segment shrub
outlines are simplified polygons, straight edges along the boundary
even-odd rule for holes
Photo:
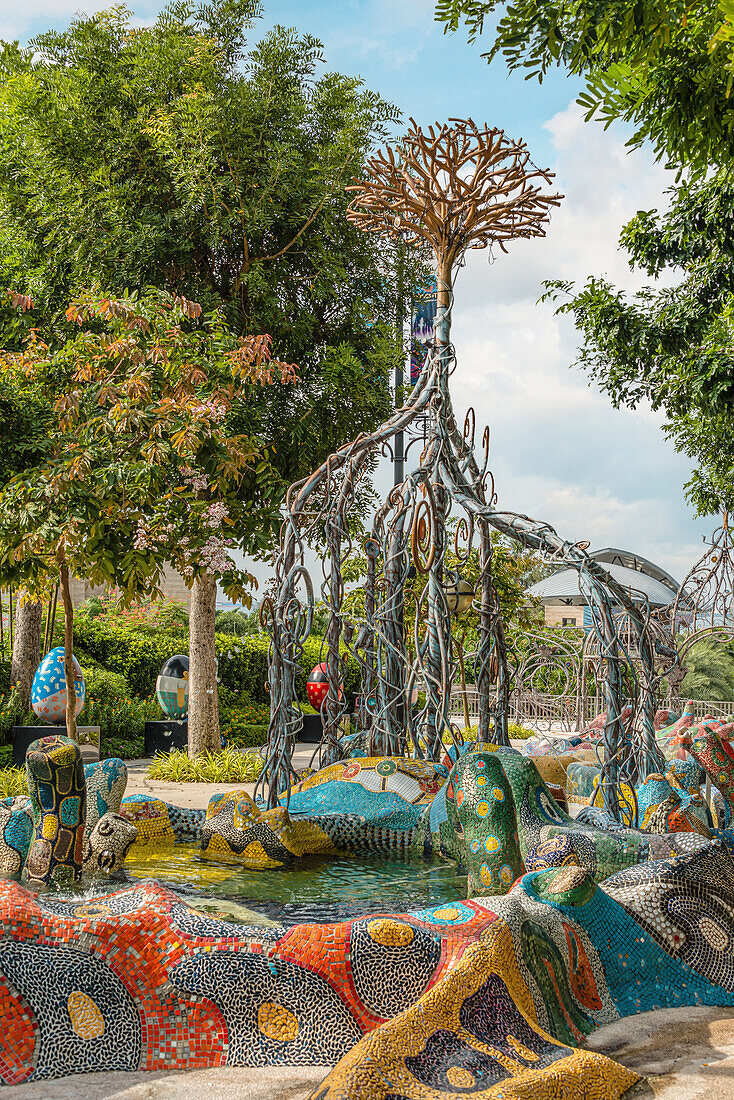
[[[0,769],[0,798],[14,797],[20,795],[29,795],[25,770],[20,768],[10,766]]]
[[[124,676],[133,694],[142,697],[150,696],[154,692],[156,679],[165,661],[174,654],[188,652],[188,637],[186,633],[157,630],[152,633],[130,628],[113,621],[108,623],[102,615],[91,619],[80,616],[75,625],[75,634],[81,650],[90,655],[107,669]]]
[[[188,653],[188,637],[185,632],[158,630],[152,633],[138,628],[132,628],[100,614],[92,618],[80,615],[75,631],[80,651],[90,656],[106,668],[123,675],[135,695],[146,697],[154,692],[156,679],[165,661],[176,652]],[[220,684],[238,697],[245,693],[255,704],[268,704],[268,664],[269,640],[267,636],[250,634],[242,637],[217,632],[216,639]],[[298,699],[307,700],[306,683],[310,671],[326,657],[326,648],[323,638],[313,636],[306,640],[296,674],[296,687]],[[359,663],[347,655],[345,685],[348,706],[352,708],[360,686],[361,673]]]
[[[528,739],[528,738],[536,735],[535,731],[518,723],[512,722],[508,724],[508,734],[511,739]]]
[[[86,663],[81,665],[85,681],[87,698],[99,699],[102,703],[126,700],[130,698],[130,687],[124,675],[110,671],[97,664],[91,667]],[[86,722],[86,704],[80,720]]]
[[[268,740],[268,724],[259,724],[257,725],[243,725],[226,731],[222,728],[222,736],[224,736],[228,746],[241,749],[263,746]]]
[[[27,711],[18,704],[17,693],[11,691],[4,695],[0,696],[0,742],[8,746],[11,741],[12,727],[16,725],[23,725],[36,724],[38,720],[32,711]]]
[[[79,722],[85,725],[100,725],[101,751],[105,757],[117,756],[123,759],[134,759],[143,756],[144,722],[160,718],[160,707],[155,699],[139,699],[128,697],[104,700],[88,696]]]
[[[154,780],[178,782],[237,783],[252,783],[258,779],[263,769],[263,762],[259,755],[254,753],[243,754],[233,748],[228,747],[218,753],[206,753],[191,759],[185,750],[177,750],[156,756],[147,771],[147,777]]]

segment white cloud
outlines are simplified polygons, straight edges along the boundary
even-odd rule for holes
[[[537,304],[545,279],[562,278],[582,282],[588,274],[605,274],[617,286],[632,292],[646,280],[631,270],[617,244],[621,227],[639,210],[665,206],[664,190],[674,181],[645,151],[627,152],[623,133],[584,123],[580,110],[573,104],[546,123],[554,141],[556,184],[566,197],[553,216],[546,238],[517,242],[489,263],[487,252],[471,252],[456,282],[452,334],[459,363],[450,383],[459,424],[470,404],[476,409],[479,440],[485,423],[490,424],[492,444],[491,469],[495,475],[500,507],[547,521],[565,538],[590,541],[593,547],[611,545],[633,550],[657,562],[680,581],[701,552],[701,535],[716,526],[712,520],[695,521],[684,501],[682,487],[689,474],[689,464],[663,439],[660,416],[647,408],[614,410],[607,398],[573,365],[580,340],[569,318],[555,316],[552,303]],[[375,479],[380,492],[387,492],[392,480],[392,468],[383,461]],[[255,574],[264,578],[267,572],[256,565]]]
[[[660,432],[661,417],[647,408],[616,410],[580,370],[572,367],[580,340],[569,318],[555,316],[553,303],[538,303],[545,279],[560,278],[582,283],[587,275],[604,275],[623,290],[634,291],[646,280],[630,268],[618,245],[619,229],[639,210],[665,206],[664,190],[674,181],[645,151],[628,152],[621,132],[586,123],[575,103],[546,123],[556,152],[554,184],[566,195],[550,224],[546,239],[517,242],[489,265],[486,252],[471,252],[457,281],[452,333],[459,361],[451,384],[458,416],[471,404],[479,420],[492,428],[492,463],[502,506],[550,521],[563,536],[635,549],[680,575],[699,554],[699,533],[712,525],[705,521],[694,522],[681,494],[689,472],[688,461],[675,454]]]

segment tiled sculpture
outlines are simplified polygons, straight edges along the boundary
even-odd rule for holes
[[[35,780],[34,799],[0,803],[0,828],[15,822],[18,841],[2,865],[17,876],[25,835],[33,852],[27,802],[53,808],[60,823],[63,798],[82,790],[77,823],[84,870],[118,871],[131,838],[201,841],[205,853],[261,867],[288,865],[307,852],[376,851],[451,855],[466,867],[475,898],[408,914],[384,913],[340,923],[250,929],[209,918],[154,883],[75,902],[31,893],[17,882],[0,881],[0,918],[6,931],[0,946],[0,1080],[9,1085],[96,1070],[195,1068],[207,1066],[336,1064],[311,1100],[457,1100],[461,1097],[603,1100],[621,1097],[639,1080],[633,1072],[579,1046],[600,1024],[650,1009],[684,1005],[734,1005],[734,864],[725,844],[689,832],[654,835],[606,821],[602,810],[586,809],[587,821],[573,821],[557,806],[533,761],[511,752],[473,751],[462,756],[446,778],[442,766],[396,758],[364,758],[335,764],[294,787],[290,806],[262,812],[244,792],[214,796],[206,814],[139,797],[120,801],[126,776],[122,761],[108,761],[79,772],[77,746],[63,738],[45,738],[28,753]],[[684,795],[697,778],[695,766],[675,761],[670,774]]]
[[[65,657],[64,647],[56,647],[48,652],[38,667],[33,678],[31,690],[31,705],[38,718],[50,724],[62,724],[65,720],[67,697],[64,665]],[[76,697],[75,713],[78,717],[85,702],[85,684],[81,668],[76,658],[72,657],[74,672],[74,685]]]
[[[81,875],[86,817],[86,787],[83,761],[77,744],[64,737],[51,736],[36,740],[29,747],[26,757],[27,781],[34,812],[34,832],[22,874],[23,881],[35,886],[52,883],[63,884],[78,881]]]
[[[83,766],[78,746],[64,736],[51,736],[32,742],[27,754],[27,777],[31,795],[2,800],[0,804],[0,877],[24,880],[37,887],[78,881],[82,875],[115,873],[121,870],[125,855],[137,835],[135,827],[118,813],[127,778],[127,770],[122,760],[112,759]]]
[[[0,918],[8,931],[0,946],[0,1076],[7,1085],[94,1070],[189,1069],[207,1066],[337,1064],[311,1100],[420,1100],[468,1096],[594,1100],[622,1097],[638,1080],[635,1073],[581,1047],[584,1037],[603,1023],[651,1009],[689,1005],[734,1005],[734,975],[730,947],[734,934],[734,866],[725,848],[716,842],[687,857],[641,865],[597,887],[582,868],[572,866],[525,875],[506,897],[472,901],[406,914],[385,914],[333,924],[250,930],[204,916],[161,887],[148,883],[78,904],[33,895],[17,883],[0,883]]]

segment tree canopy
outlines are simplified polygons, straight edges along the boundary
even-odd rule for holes
[[[54,418],[53,429],[37,461],[16,473],[0,490],[0,581],[37,589],[61,567],[93,582],[119,587],[128,598],[157,592],[164,564],[169,561],[190,581],[201,575],[220,577],[227,594],[247,601],[253,579],[233,563],[228,548],[263,547],[278,519],[278,481],[254,436],[232,428],[232,421],[246,419],[252,396],[260,386],[295,381],[295,368],[271,358],[269,337],[234,335],[219,311],[203,315],[199,304],[158,291],[120,297],[85,295],[70,304],[66,319],[75,330],[56,350],[35,336],[20,353],[0,353],[0,386],[7,381],[21,393],[42,391]]]
[[[393,330],[397,298],[394,254],[376,246],[347,221],[345,185],[396,119],[395,109],[351,77],[324,71],[322,45],[311,36],[277,26],[259,42],[249,42],[262,11],[254,0],[217,0],[208,6],[176,1],[164,9],[151,27],[135,27],[125,7],[74,20],[66,31],[42,34],[25,49],[5,43],[0,58],[0,283],[31,294],[46,321],[60,318],[70,298],[91,286],[119,296],[128,288],[156,287],[201,303],[206,312],[220,308],[235,333],[269,332],[279,357],[300,364],[298,383],[287,392],[263,391],[256,397],[260,439],[269,446],[271,462],[286,482],[304,474],[338,442],[380,421],[389,406],[388,378],[400,350]],[[0,343],[10,347],[15,334],[4,331]]]
[[[633,407],[643,399],[667,414],[665,430],[677,448],[698,463],[685,489],[700,515],[731,509],[734,504],[734,353],[732,349],[732,311],[734,300],[734,183],[729,173],[722,172],[707,180],[682,183],[671,191],[671,207],[663,214],[642,210],[622,231],[621,241],[632,263],[653,278],[665,270],[677,279],[675,286],[649,287],[629,298],[603,279],[590,277],[581,290],[560,281],[550,285],[550,292],[555,298],[570,295],[559,311],[571,313],[584,339],[579,361],[618,407],[621,403]]]
[[[586,87],[579,99],[589,118],[595,115],[607,125],[619,119],[634,127],[630,145],[651,141],[657,156],[671,159],[676,165],[704,173],[710,164],[724,165],[734,159],[734,102],[730,96],[733,72],[734,0],[543,0],[448,0],[437,0],[436,18],[444,23],[446,30],[456,30],[464,22],[472,42],[486,33],[490,41],[487,59],[502,56],[510,69],[542,81],[552,67],[561,66],[585,81]]]
[[[630,146],[650,142],[658,158],[665,158],[679,170],[678,185],[670,191],[670,208],[663,213],[642,210],[620,233],[631,264],[653,279],[665,272],[666,282],[629,297],[602,278],[590,276],[582,288],[558,281],[549,283],[549,295],[562,300],[559,311],[571,313],[584,340],[578,362],[616,404],[633,407],[643,399],[666,413],[665,433],[696,465],[685,491],[700,515],[731,509],[734,502],[734,367],[732,359],[732,309],[734,286],[732,214],[734,194],[734,61],[734,2],[675,0],[551,0],[540,7],[532,0],[503,4],[496,0],[438,0],[437,17],[453,30],[464,20],[474,40],[486,30],[490,37],[489,59],[502,55],[511,69],[524,69],[528,77],[541,80],[556,64],[587,81],[580,98],[589,119],[596,116],[607,125],[617,120],[633,125]]]

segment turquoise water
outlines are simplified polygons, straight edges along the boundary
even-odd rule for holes
[[[418,858],[400,860],[362,854],[357,857],[304,857],[295,869],[250,870],[231,863],[219,863],[203,859],[198,844],[145,845],[136,843],[125,859],[125,872],[131,880],[156,880],[198,908],[244,923],[265,923],[271,921],[281,924],[336,921],[376,912],[403,912],[447,904],[466,898],[467,874],[458,872],[456,865],[447,861],[427,862]]]

